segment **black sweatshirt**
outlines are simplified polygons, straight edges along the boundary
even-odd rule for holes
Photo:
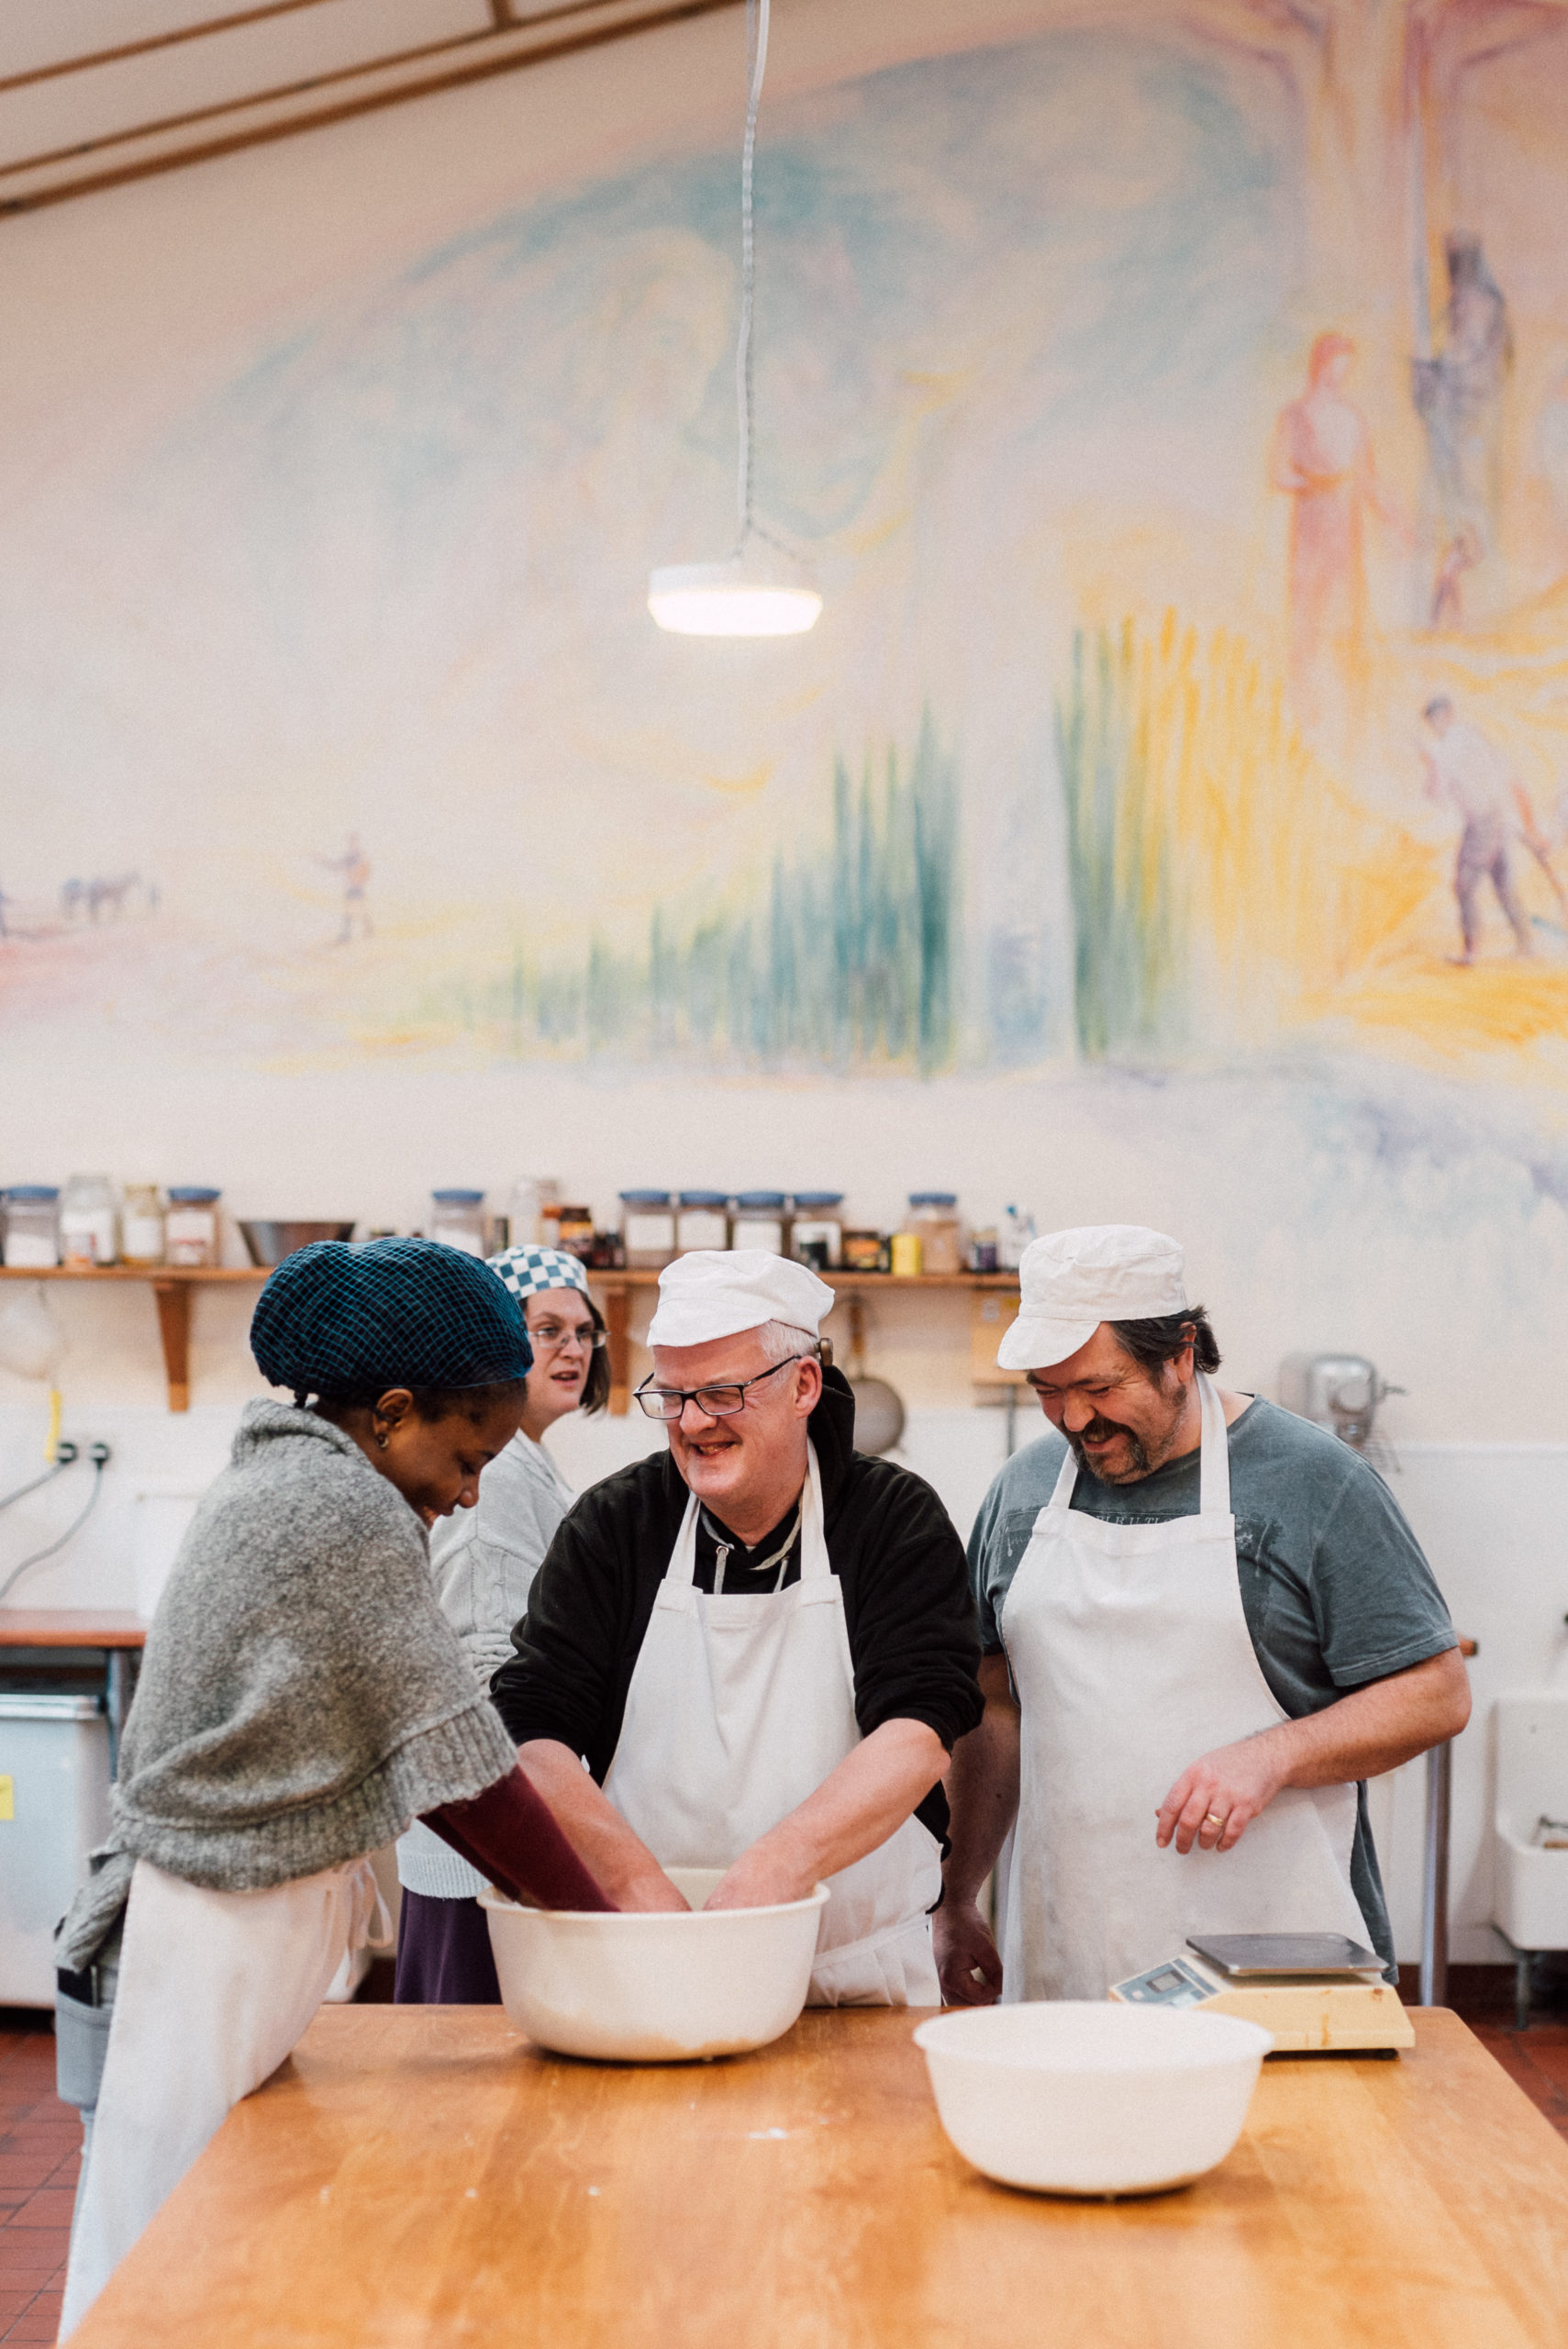
[[[840,1372],[829,1369],[808,1426],[820,1472],[829,1564],[842,1585],[859,1728],[866,1735],[894,1717],[925,1721],[949,1748],[980,1721],[979,1642],[962,1543],[934,1491],[911,1471],[853,1451],[853,1394]],[[559,1528],[531,1588],[528,1613],[511,1633],[516,1654],[498,1668],[491,1683],[492,1698],[516,1742],[553,1739],[584,1756],[601,1785],[614,1757],[634,1664],[687,1506],[688,1490],[667,1450],[621,1470],[584,1493]],[[778,1548],[795,1514],[793,1508],[773,1533],[749,1551],[738,1546],[726,1569],[726,1591],[770,1590],[778,1579],[778,1566],[757,1577],[748,1570]],[[948,1824],[945,1793],[938,1784],[917,1813],[939,1838]],[[700,1520],[695,1580],[712,1590],[716,1548]],[[791,1548],[784,1582],[799,1579],[799,1540]]]

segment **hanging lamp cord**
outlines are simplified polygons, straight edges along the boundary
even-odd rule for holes
[[[737,553],[754,532],[752,476],[753,471],[752,398],[753,387],[752,331],[754,295],[753,178],[756,128],[767,59],[770,0],[747,0],[748,94],[741,170],[741,281],[736,373],[739,435]]]

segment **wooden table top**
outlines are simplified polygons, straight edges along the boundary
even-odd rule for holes
[[[289,2065],[236,2111],[82,2324],[73,2349],[458,2349],[539,2343],[552,2349],[1539,2349],[1568,2341],[1568,2148],[1454,2015],[1418,2012],[1417,2050],[1398,2060],[1296,2058],[1266,2064],[1243,2140],[1221,2168],[1184,2191],[1117,2203],[1052,2200],[989,2184],[941,2135],[907,2010],[813,2011],[771,2050],[712,2065],[616,2068],[543,2056],[515,2036],[497,2009],[324,2008]]]
[[[130,1612],[82,1609],[31,1609],[0,1607],[0,1647],[26,1647],[114,1649],[139,1649],[145,1645],[148,1625],[142,1619]]]

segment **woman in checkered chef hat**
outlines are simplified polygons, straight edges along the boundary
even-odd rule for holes
[[[440,1605],[486,1690],[494,1669],[512,1654],[511,1629],[526,1611],[530,1585],[560,1522],[575,1497],[541,1442],[550,1425],[575,1410],[600,1411],[609,1397],[609,1369],[603,1319],[590,1298],[581,1260],[562,1251],[530,1245],[512,1248],[488,1261],[521,1304],[533,1354],[519,1432],[484,1473],[477,1507],[444,1525],[432,1539],[432,1564]],[[484,1914],[476,1901],[486,1879],[431,1831],[416,1823],[396,1845],[402,1894],[395,1997],[406,2003],[499,2004],[500,1995]]]

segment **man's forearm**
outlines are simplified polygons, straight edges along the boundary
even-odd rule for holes
[[[1348,1695],[1319,1711],[1262,1734],[1276,1747],[1282,1787],[1314,1787],[1378,1776],[1460,1732],[1471,1712],[1468,1676],[1457,1648]]]
[[[988,1656],[981,1664],[981,1680],[986,1701],[982,1722],[955,1746],[948,1781],[951,1851],[943,1871],[948,1900],[957,1903],[973,1902],[994,1866],[1017,1813],[1019,1789],[1020,1718],[1007,1686],[1005,1661]]]
[[[530,1740],[519,1749],[518,1759],[528,1777],[546,1801],[564,1834],[606,1894],[623,1909],[677,1909],[685,1905],[652,1854],[606,1798],[570,1748],[555,1740]]]
[[[885,1721],[854,1748],[809,1797],[753,1844],[735,1867],[745,1884],[764,1879],[799,1886],[793,1897],[804,1897],[814,1883],[839,1873],[888,1840],[946,1771],[948,1756],[940,1739],[927,1724],[906,1718]]]

